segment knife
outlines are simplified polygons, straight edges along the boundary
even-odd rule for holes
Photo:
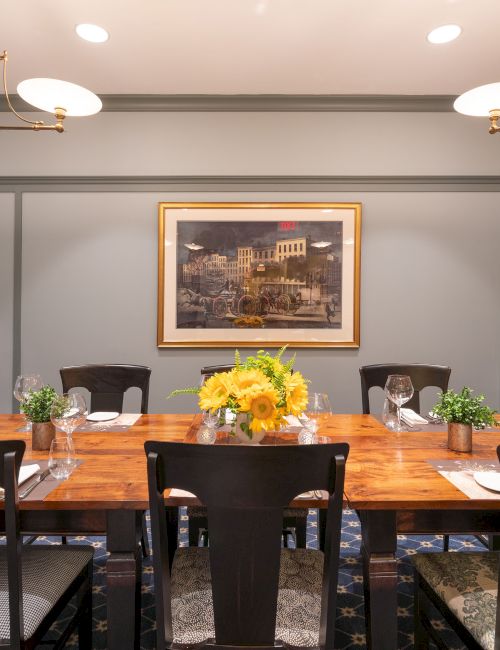
[[[50,474],[50,470],[47,469],[37,475],[35,480],[25,489],[19,494],[19,498],[22,499],[26,498],[33,490],[36,486],[40,483]]]

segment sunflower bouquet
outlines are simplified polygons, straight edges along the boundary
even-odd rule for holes
[[[285,345],[273,356],[263,350],[259,350],[255,356],[249,356],[242,362],[238,349],[236,350],[234,368],[230,371],[213,374],[200,388],[183,389],[172,392],[169,397],[177,394],[192,393],[199,393],[199,405],[201,410],[216,413],[221,409],[233,413],[234,417],[231,423],[233,434],[236,420],[243,431],[251,438],[253,434],[279,429],[285,422],[285,415],[300,415],[306,407],[308,400],[307,382],[299,371],[293,371],[295,355],[285,363],[281,360],[286,349]],[[246,414],[244,421],[236,416]]]

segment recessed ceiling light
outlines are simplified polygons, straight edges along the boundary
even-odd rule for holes
[[[456,39],[461,33],[461,27],[457,25],[453,24],[447,24],[439,27],[433,30],[427,35],[427,39],[430,43],[437,44],[441,44],[450,42]]]
[[[107,31],[101,27],[97,25],[91,24],[78,24],[75,28],[77,34],[83,39],[93,43],[101,43],[105,42],[109,39],[109,35]]]

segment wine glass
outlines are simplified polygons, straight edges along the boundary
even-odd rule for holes
[[[29,374],[19,375],[16,380],[13,392],[15,398],[19,401],[21,410],[22,410],[23,402],[29,397],[30,391],[36,391],[42,388],[43,384],[40,374],[31,373]],[[18,431],[27,432],[31,431],[31,423],[25,415],[25,425]]]
[[[310,393],[306,412],[299,417],[301,424],[307,429],[315,433],[325,424],[332,411],[328,395],[325,393],[318,393]]]
[[[63,431],[70,437],[76,428],[85,422],[88,413],[84,395],[76,392],[56,396],[52,404],[50,417],[52,422],[55,426]]]
[[[75,454],[72,438],[68,436],[52,439],[49,453],[48,466],[50,473],[55,479],[60,480],[67,479],[75,467],[76,463]]]
[[[406,375],[399,375],[395,374],[388,376],[385,386],[385,393],[390,400],[396,404],[397,408],[397,422],[392,430],[399,432],[408,430],[401,423],[401,406],[410,400],[415,392],[410,377]]]

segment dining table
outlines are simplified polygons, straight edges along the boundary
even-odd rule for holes
[[[468,496],[436,469],[436,461],[470,460],[496,464],[496,448],[500,441],[500,429],[474,432],[472,452],[465,454],[448,450],[446,424],[402,432],[389,431],[374,415],[334,414],[322,418],[315,438],[319,443],[346,442],[350,445],[345,481],[344,504],[357,511],[361,522],[361,551],[363,567],[367,644],[368,648],[393,650],[397,649],[397,534],[500,533],[500,493],[489,498]],[[208,438],[201,436],[202,416],[189,414],[145,414],[124,431],[80,430],[73,434],[78,464],[72,474],[44,496],[36,497],[37,490],[20,503],[21,529],[24,534],[105,534],[107,538],[106,580],[107,584],[107,647],[111,650],[139,648],[142,512],[148,508],[146,465],[144,442],[148,440],[206,443]],[[24,439],[27,444],[24,462],[47,460],[48,452],[31,450],[30,434],[17,431],[23,421],[20,415],[0,414],[0,439]],[[199,504],[195,497],[166,490],[165,495],[170,554],[174,554],[177,541],[178,506]],[[269,433],[260,444],[299,444],[312,441],[292,430]],[[298,498],[289,505],[300,508],[319,508],[320,514],[325,512],[327,499],[319,499],[311,493],[311,499]],[[214,444],[237,444],[235,439],[221,430]]]

